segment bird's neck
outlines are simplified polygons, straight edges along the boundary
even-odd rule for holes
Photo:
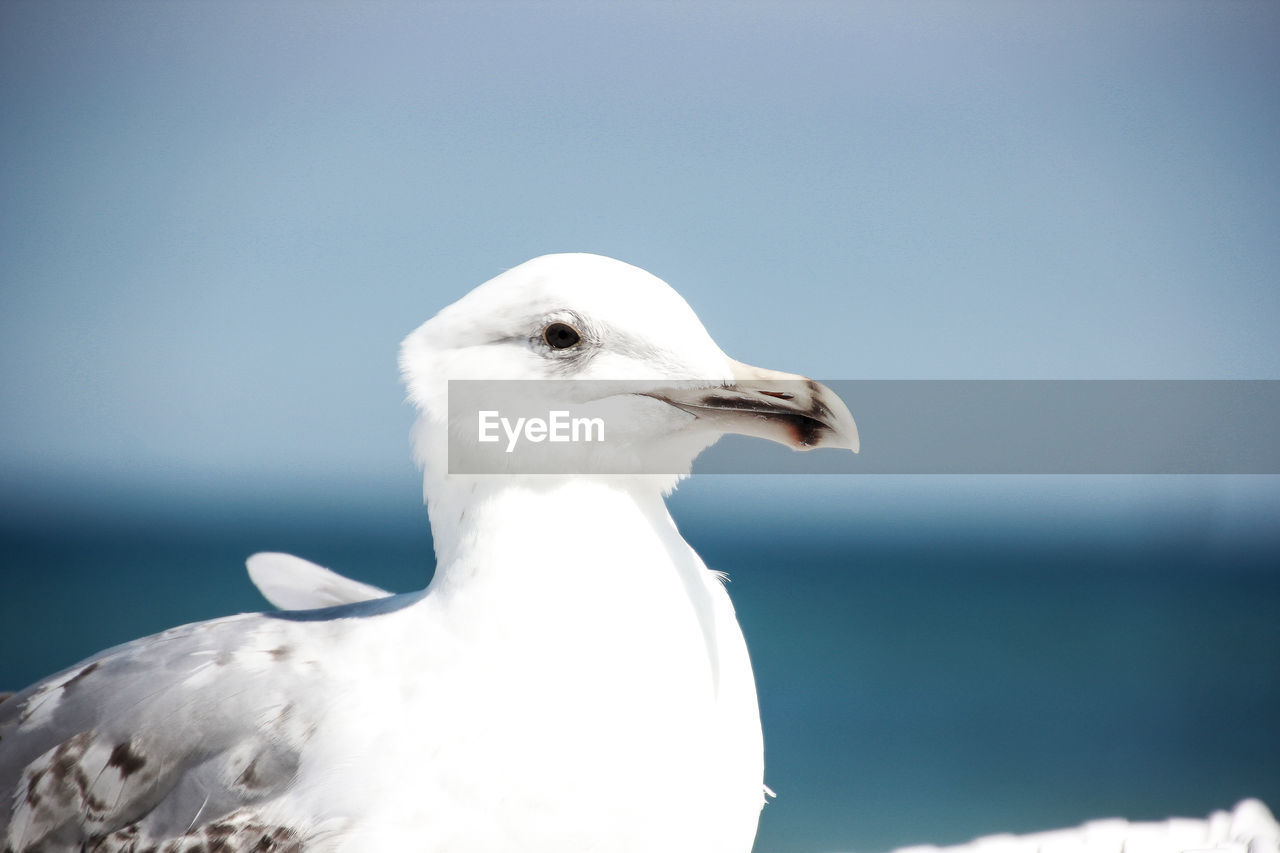
[[[436,586],[470,583],[478,571],[539,576],[547,583],[572,582],[581,568],[576,563],[582,559],[621,566],[656,557],[685,567],[702,564],[679,534],[662,498],[674,488],[679,476],[520,476],[448,474],[446,431],[441,420],[424,414],[414,427],[415,455],[424,472],[424,498],[427,503],[436,555]]]
[[[759,729],[750,667],[737,624],[720,583],[678,532],[662,498],[672,485],[670,478],[536,477],[445,475],[429,465],[424,484],[437,556],[437,568],[421,610],[446,627],[449,638],[470,637],[479,660],[468,664],[491,671],[527,668],[547,679],[546,661],[558,661],[566,692],[582,691],[584,683],[604,697],[627,697],[602,718],[633,713],[651,721],[693,700],[733,703],[729,717],[745,721],[758,754]],[[665,701],[677,695],[684,704]]]
[[[613,479],[523,477],[446,481],[440,489],[431,489],[430,513],[439,561],[425,603],[431,613],[442,613],[455,634],[472,636],[501,659],[570,661],[568,672],[649,673],[668,690],[714,696],[722,681],[721,644],[742,645],[735,624],[716,601],[721,587],[676,528],[657,485]]]
[[[580,561],[627,563],[639,552],[658,552],[670,559],[685,559],[693,553],[678,533],[663,500],[661,485],[635,478],[455,476],[439,478],[427,486],[428,507],[437,560],[437,574],[444,583],[468,582],[476,572],[536,572],[549,582],[562,573],[578,574]]]

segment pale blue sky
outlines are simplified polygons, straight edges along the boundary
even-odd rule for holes
[[[1280,6],[1273,2],[437,3],[9,2],[0,8],[0,466],[8,483],[100,480],[143,490],[195,480],[232,491],[297,481],[413,489],[395,357],[398,340],[436,310],[495,273],[545,251],[585,250],[616,256],[662,275],[687,297],[727,352],[745,361],[830,378],[1280,378]]]

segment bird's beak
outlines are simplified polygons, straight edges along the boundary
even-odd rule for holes
[[[669,388],[648,394],[699,418],[702,425],[724,432],[764,438],[801,450],[827,447],[848,449],[857,453],[860,446],[857,426],[847,406],[829,387],[802,376],[765,369],[731,361],[733,381],[719,386],[696,388]]]

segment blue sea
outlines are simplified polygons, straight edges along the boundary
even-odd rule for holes
[[[714,477],[710,486],[689,485],[672,500],[677,522],[710,566],[731,572],[730,588],[755,661],[766,740],[768,783],[778,795],[763,811],[758,853],[871,852],[914,843],[956,843],[996,831],[1028,832],[1114,815],[1137,819],[1202,815],[1251,795],[1280,806],[1280,538],[1270,504],[1227,504],[1194,487],[1191,499],[1153,499],[1150,487],[1118,482],[1119,499],[1089,488],[1003,486],[992,492],[917,503],[915,486],[806,500],[803,488]],[[419,589],[431,576],[430,539],[420,507],[388,511],[360,500],[255,506],[188,497],[171,501],[108,502],[91,513],[46,505],[37,512],[9,513],[0,530],[0,688],[15,689],[109,645],[180,623],[266,607],[248,581],[242,559],[258,549],[290,551],[393,590]]]

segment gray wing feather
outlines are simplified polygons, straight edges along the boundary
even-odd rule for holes
[[[188,625],[111,649],[45,680],[0,703],[0,840],[5,851],[70,850],[113,851],[194,849],[217,836],[225,850],[249,850],[275,832],[272,850],[288,849],[291,830],[262,823],[254,807],[276,798],[290,784],[323,705],[318,660],[298,653],[294,641],[303,632],[314,642],[331,623],[303,623],[251,615]]]

